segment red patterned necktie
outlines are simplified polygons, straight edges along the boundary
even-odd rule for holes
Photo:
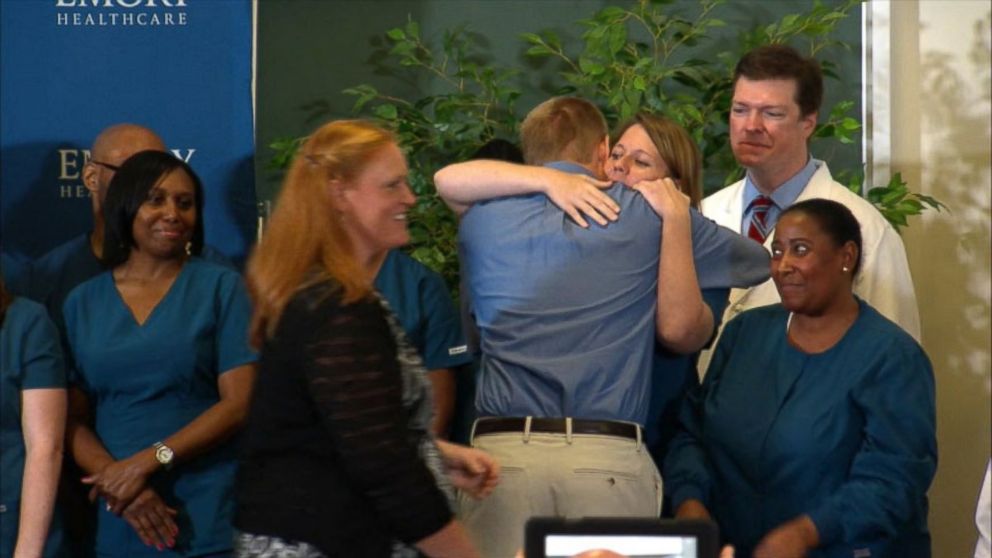
[[[773,201],[767,196],[760,195],[751,202],[751,218],[748,232],[748,236],[759,243],[763,244],[769,232],[766,219],[769,209],[773,205]]]

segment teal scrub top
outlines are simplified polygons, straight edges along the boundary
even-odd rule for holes
[[[471,362],[472,358],[468,351],[461,327],[460,319],[443,279],[436,273],[399,250],[391,250],[387,255],[374,281],[374,287],[383,296],[398,319],[408,339],[416,348],[428,371],[446,368],[452,369]]]
[[[18,533],[21,486],[26,455],[21,422],[21,391],[31,389],[64,388],[66,384],[63,357],[57,332],[42,306],[27,299],[15,298],[7,310],[0,332],[0,558],[12,556]],[[62,532],[57,510],[54,514],[45,548],[45,556],[62,556]]]
[[[75,287],[105,271],[105,267],[92,251],[89,232],[79,235],[56,247],[34,261],[30,266],[29,287],[23,292],[26,296],[43,304],[59,329],[64,332],[64,321],[62,317],[62,309],[68,295]],[[200,258],[227,267],[234,267],[225,256],[209,246],[204,246]]]
[[[138,324],[119,294],[109,271],[81,284],[69,294],[64,307],[71,367],[75,370],[75,380],[88,395],[95,420],[95,433],[115,459],[126,458],[173,434],[220,400],[216,381],[220,374],[257,360],[247,340],[251,306],[241,278],[234,270],[192,257],[142,326]],[[234,442],[228,442],[193,460],[153,476],[151,484],[166,503],[180,511],[176,521],[180,531],[173,555],[192,556],[229,550],[232,544],[233,486],[236,463]],[[126,522],[99,506],[97,525],[97,554],[103,556],[166,556],[171,554],[145,546]]]
[[[685,499],[696,498],[708,506],[727,541],[735,546],[738,556],[748,557],[765,534],[790,519],[808,513],[819,533],[821,546],[808,554],[812,558],[848,558],[856,556],[913,558],[930,556],[926,493],[936,469],[935,400],[933,372],[928,357],[911,336],[859,299],[859,315],[840,341],[824,352],[809,355],[791,346],[786,338],[789,313],[779,304],[748,310],[727,324],[701,387],[689,397],[680,417],[683,430],[675,437],[666,461],[666,490],[671,492],[675,510]]]
[[[7,292],[12,294],[12,296],[25,296],[29,294],[31,265],[29,261],[16,257],[5,252],[0,252],[0,269]]]

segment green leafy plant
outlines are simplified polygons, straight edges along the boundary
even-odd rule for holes
[[[708,178],[707,190],[712,191],[740,178],[742,171],[730,152],[727,125],[731,94],[732,70],[741,54],[759,45],[777,43],[790,43],[815,55],[829,47],[844,46],[831,36],[838,23],[847,17],[858,0],[847,0],[834,7],[816,2],[807,13],[786,15],[780,21],[757,27],[740,36],[740,49],[712,53],[712,36],[715,30],[727,26],[726,21],[715,16],[723,0],[700,0],[697,10],[677,10],[663,3],[640,0],[625,8],[610,6],[577,23],[586,29],[581,35],[582,49],[570,55],[558,34],[551,31],[523,34],[530,46],[528,56],[557,59],[562,65],[561,77],[576,94],[602,102],[608,119],[613,123],[626,120],[640,109],[660,113],[682,124],[700,145]],[[855,103],[846,101],[837,104],[817,129],[814,137],[852,144],[854,135],[860,131],[860,123],[848,115]],[[833,64],[824,60],[825,74],[836,77]]]
[[[626,7],[609,6],[576,23],[581,31],[577,39],[546,30],[521,34],[525,56],[561,78],[541,93],[582,95],[600,105],[612,126],[641,110],[659,112],[685,126],[702,148],[709,192],[738,179],[743,173],[730,151],[727,126],[733,66],[744,52],[762,44],[787,43],[820,57],[825,75],[836,78],[836,66],[821,56],[827,48],[848,48],[833,36],[837,26],[860,1],[846,0],[830,5],[817,1],[805,13],[789,14],[775,22],[750,29],[739,36],[736,48],[719,50],[712,38],[728,24],[717,16],[723,0],[701,0],[695,4],[656,0],[636,0]],[[423,39],[418,23],[412,20],[385,33],[394,73],[428,81],[430,92],[417,99],[399,99],[364,83],[344,91],[356,97],[354,112],[371,117],[395,131],[410,159],[410,183],[419,200],[411,215],[412,256],[441,273],[455,291],[457,282],[456,221],[438,197],[432,183],[433,172],[446,164],[468,158],[485,142],[496,137],[515,139],[521,115],[515,109],[521,93],[519,69],[498,67],[487,60],[480,38],[463,27],[445,31],[439,45]],[[887,185],[868,189],[868,198],[898,229],[927,207],[939,210],[945,206],[933,198],[911,192],[897,173]],[[850,113],[855,103],[844,100],[829,109],[814,132],[813,141],[852,145],[862,126]],[[282,140],[275,145],[274,165],[286,165],[299,140]],[[857,171],[844,174],[855,192],[860,192],[863,179]]]
[[[521,93],[509,83],[518,70],[495,68],[487,64],[478,50],[476,37],[462,28],[446,31],[438,54],[423,42],[417,22],[411,20],[402,28],[391,29],[385,33],[393,45],[389,53],[400,66],[427,73],[439,82],[444,91],[412,101],[389,96],[368,85],[349,88],[344,92],[357,97],[353,110],[357,112],[367,110],[385,125],[395,131],[400,144],[406,149],[410,168],[410,186],[419,199],[410,216],[412,256],[439,272],[451,285],[457,282],[458,268],[455,218],[436,194],[432,181],[433,173],[447,162],[468,158],[482,144],[500,134],[511,137],[515,134],[517,118],[513,105]]]
[[[869,189],[866,196],[869,201],[874,204],[888,221],[899,231],[904,227],[908,226],[908,217],[922,213],[926,206],[939,211],[948,207],[933,197],[909,191],[908,185],[902,178],[901,173],[896,172],[891,178],[888,184]],[[860,185],[851,189],[860,195]]]
[[[432,179],[435,171],[445,164],[470,157],[482,144],[496,137],[516,138],[518,118],[514,105],[521,92],[511,83],[519,70],[497,68],[487,63],[479,46],[479,37],[462,28],[445,31],[439,49],[433,49],[423,41],[418,23],[411,20],[404,27],[391,29],[385,33],[391,46],[388,55],[400,68],[429,75],[442,92],[411,100],[391,96],[365,84],[346,89],[345,93],[356,96],[353,111],[370,116],[393,131],[406,152],[410,169],[409,184],[419,200],[410,213],[411,255],[441,274],[454,292],[458,284],[457,219],[437,195]],[[273,160],[283,165],[288,164],[299,140],[281,140],[271,146],[277,153]]]

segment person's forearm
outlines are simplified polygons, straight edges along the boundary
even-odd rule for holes
[[[105,447],[91,428],[86,397],[80,391],[73,389],[72,402],[66,428],[65,438],[68,450],[77,464],[88,475],[80,479],[70,479],[71,482],[80,482],[90,485],[94,484],[94,478],[106,476],[118,463]],[[106,499],[106,506],[114,508],[115,513],[119,513],[129,502],[126,498],[122,499],[111,496],[105,485],[91,487],[89,496],[92,501],[101,496]],[[141,476],[131,474],[142,487],[147,474],[141,473]],[[134,472],[132,467],[129,472]]]
[[[15,558],[42,556],[53,513],[63,454],[66,414],[66,393],[63,388],[52,389],[26,390],[23,394],[22,428],[25,436],[25,460],[21,488],[21,502],[19,512],[19,525],[14,554]]]
[[[84,425],[74,425],[70,423],[66,438],[69,451],[77,465],[86,473],[93,474],[100,471],[109,464],[115,461],[112,455],[107,451],[91,429]]]
[[[69,411],[65,438],[68,452],[81,469],[90,474],[95,474],[114,461],[113,456],[106,450],[89,425],[90,419],[88,398],[82,391],[72,387],[69,391]]]
[[[452,520],[440,530],[419,541],[415,545],[421,552],[431,558],[475,558],[479,555],[460,523],[456,520]]]
[[[676,519],[693,519],[712,520],[711,516],[707,508],[701,501],[694,499],[688,499],[680,504],[677,509],[675,515]]]
[[[185,426],[161,441],[174,451],[174,464],[186,462],[220,444],[241,428],[247,416],[250,399],[251,386],[254,381],[255,370],[254,365],[246,365],[222,374],[219,384],[221,395],[221,399],[198,416]],[[148,447],[134,456],[153,473],[160,465],[155,458],[155,447]]]
[[[22,485],[19,526],[14,558],[42,556],[53,513],[63,454],[61,439],[58,444],[53,444],[49,447],[32,449],[26,455]]]
[[[455,443],[440,439],[435,439],[434,441],[439,451],[443,460],[448,460],[453,448],[458,447]]]
[[[476,160],[448,165],[435,173],[434,180],[438,193],[453,210],[460,213],[476,202],[499,197],[542,192],[550,182],[549,175],[556,172],[550,169],[492,160]]]
[[[431,426],[432,431],[437,438],[447,438],[452,417],[454,413],[455,385],[454,371],[447,368],[429,370],[427,377],[432,384],[434,415]]]
[[[159,470],[162,465],[156,457],[157,447],[151,445],[129,456],[115,460],[108,454],[89,428],[74,426],[72,434],[73,454],[81,456],[80,464],[92,474],[82,479],[84,483],[93,485],[92,499],[98,495],[106,499],[107,510],[120,515],[146,485],[148,478]],[[218,389],[221,399],[179,430],[161,441],[173,451],[173,464],[185,462],[219,444],[240,427],[246,415],[254,373],[253,365],[248,365],[223,373],[218,379]]]
[[[658,306],[656,316],[658,338],[663,346],[677,353],[690,353],[701,349],[712,335],[713,317],[708,307],[703,301],[698,282],[693,258],[690,220],[687,214],[670,216],[663,221],[662,242],[660,254],[658,282]]]

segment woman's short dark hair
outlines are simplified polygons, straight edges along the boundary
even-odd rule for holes
[[[832,239],[837,247],[842,247],[848,242],[853,242],[857,249],[857,257],[852,270],[852,277],[856,276],[860,268],[863,250],[860,224],[849,208],[838,202],[827,199],[815,198],[802,201],[792,205],[782,212],[779,218],[779,222],[787,215],[793,213],[800,213],[815,220],[823,232]]]
[[[149,193],[166,175],[179,169],[185,172],[193,182],[196,216],[190,249],[192,256],[201,254],[204,241],[203,216],[203,190],[201,180],[187,163],[168,152],[149,150],[136,153],[126,160],[116,172],[109,185],[103,209],[105,228],[103,248],[103,263],[110,268],[126,262],[135,243],[133,236],[133,223],[140,207],[147,200]]]

